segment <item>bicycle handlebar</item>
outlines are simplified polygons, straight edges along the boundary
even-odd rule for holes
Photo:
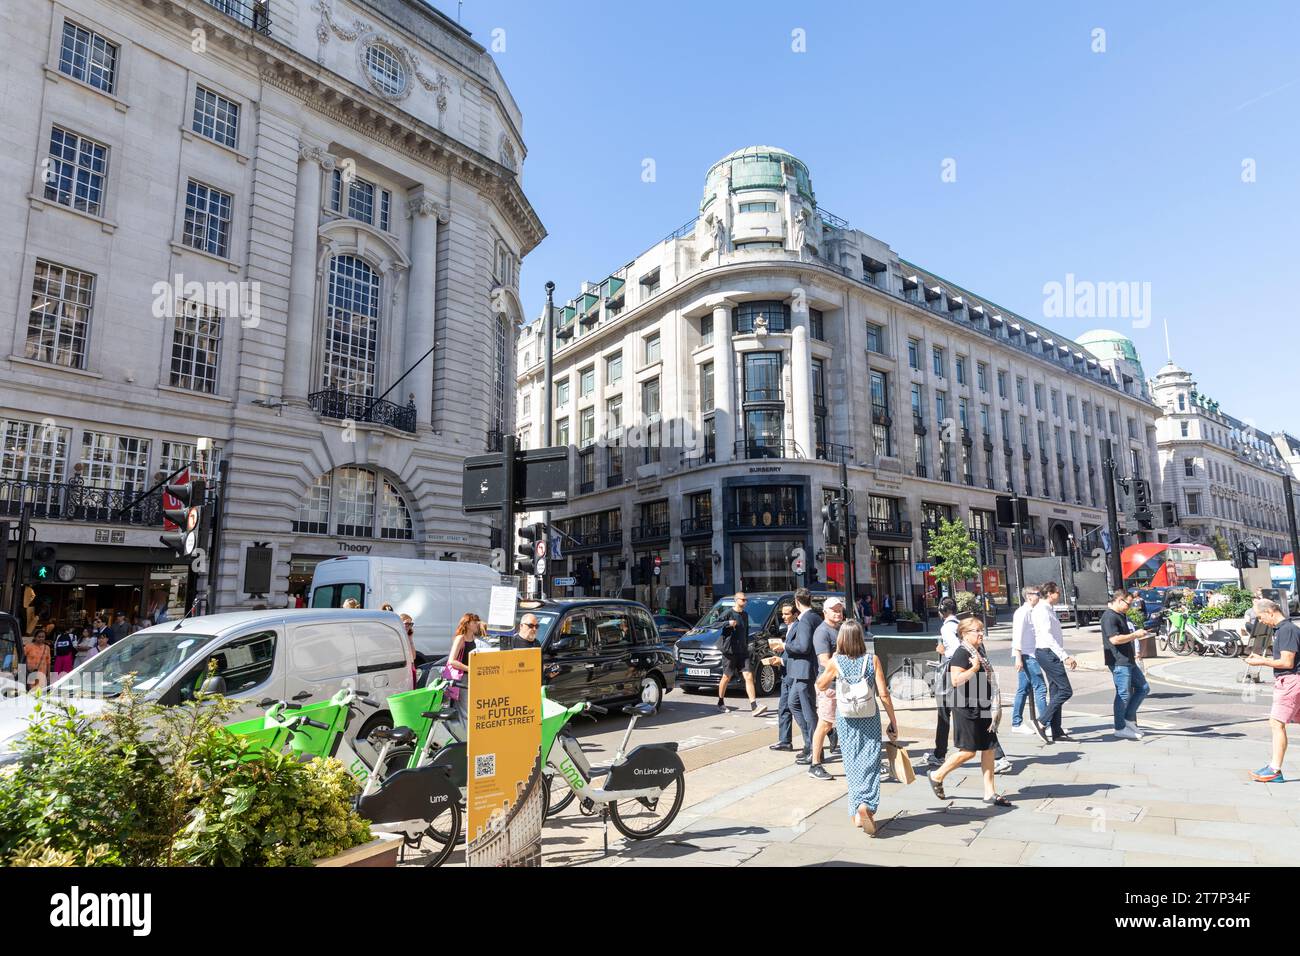
[[[609,713],[608,709],[602,706],[592,703],[587,703],[586,710],[603,716]]]

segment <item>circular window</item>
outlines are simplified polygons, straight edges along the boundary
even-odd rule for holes
[[[373,43],[366,48],[365,54],[366,66],[371,79],[378,89],[389,95],[400,95],[406,88],[406,75],[405,70],[397,54],[389,47],[380,43]]]

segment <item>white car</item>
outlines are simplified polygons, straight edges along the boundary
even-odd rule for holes
[[[75,701],[76,708],[88,714],[100,713],[121,691],[125,677],[134,674],[134,688],[148,699],[169,706],[192,700],[208,678],[210,661],[216,659],[218,680],[205,690],[247,700],[229,720],[251,719],[261,712],[260,701],[267,698],[307,703],[328,699],[346,682],[357,691],[366,691],[380,706],[356,732],[364,739],[375,726],[391,726],[391,717],[381,702],[392,694],[412,689],[414,678],[413,653],[398,615],[388,611],[291,609],[228,613],[182,619],[143,629],[97,654],[51,685],[49,693]],[[27,695],[0,700],[0,763],[24,731],[37,698]]]

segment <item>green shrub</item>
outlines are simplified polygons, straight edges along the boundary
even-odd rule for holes
[[[0,776],[0,865],[309,865],[313,858],[331,855],[370,840],[369,827],[351,808],[358,785],[337,761],[300,762],[294,757],[268,751],[253,752],[247,743],[223,730],[235,703],[217,698],[170,708],[145,701],[128,688],[101,717],[87,717],[69,701],[46,699],[38,704],[22,742],[16,767]]]
[[[1141,609],[1136,607],[1130,607],[1126,615],[1128,619],[1135,627],[1140,628],[1145,624],[1146,618],[1145,612]]]
[[[959,614],[973,613],[978,611],[978,602],[975,593],[964,591],[958,591],[955,597]]]
[[[920,622],[920,617],[916,612],[906,609],[896,611],[896,619],[902,621],[915,622]]]

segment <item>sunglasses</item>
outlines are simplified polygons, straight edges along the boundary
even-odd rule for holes
[[[539,626],[535,623],[527,622],[521,622],[520,627],[521,628],[535,629]]]

